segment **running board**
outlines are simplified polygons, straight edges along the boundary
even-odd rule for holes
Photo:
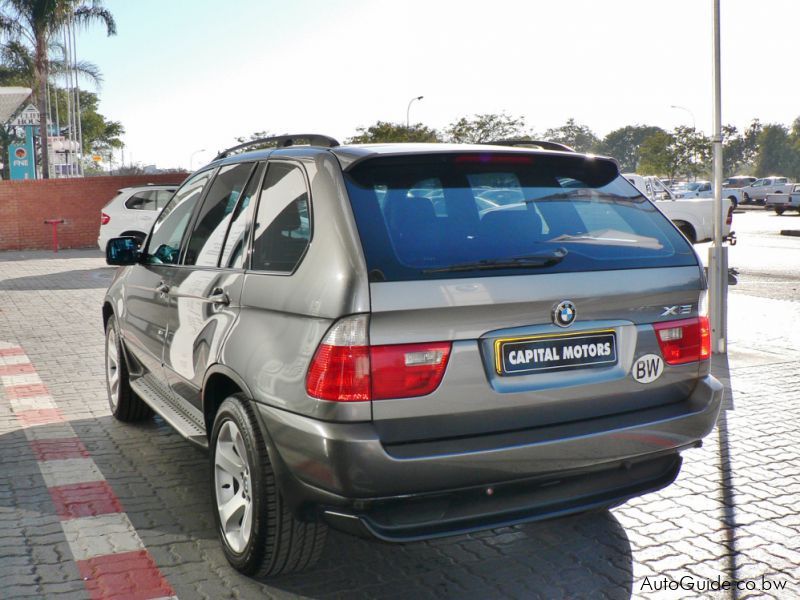
[[[182,436],[191,442],[204,448],[208,448],[208,442],[201,412],[193,407],[177,405],[175,401],[165,398],[158,385],[148,381],[148,375],[130,381],[132,390]]]

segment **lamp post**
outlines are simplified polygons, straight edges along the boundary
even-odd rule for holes
[[[713,132],[712,136],[713,152],[713,244],[709,251],[709,299],[712,351],[718,354],[725,354],[727,350],[727,309],[728,287],[728,248],[722,245],[723,221],[722,190],[721,184],[723,172],[723,143],[721,122],[721,55],[720,32],[720,0],[712,0],[713,10],[713,57],[712,61],[713,83]]]
[[[191,153],[190,158],[189,167],[189,171],[192,172],[193,170],[193,159],[195,155],[206,151],[206,149],[200,149]]]
[[[685,107],[677,105],[671,105],[670,107],[674,109],[682,110],[686,112],[691,116],[692,120],[692,126],[696,131],[696,122],[694,114],[691,110]]]
[[[411,106],[414,101],[422,100],[423,96],[421,94],[420,96],[412,98],[409,102],[407,108],[407,124],[406,122],[407,129],[410,129],[410,110]]]

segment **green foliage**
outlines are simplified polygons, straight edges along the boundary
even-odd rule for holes
[[[357,135],[348,139],[346,143],[381,143],[404,142],[438,142],[442,140],[436,130],[419,123],[408,126],[401,124],[384,121],[378,121],[372,126],[356,128]]]
[[[784,125],[776,124],[769,124],[764,126],[758,137],[758,143],[759,149],[755,164],[755,176],[760,177],[775,175],[797,176],[798,156],[797,141]]]
[[[742,135],[734,125],[726,125],[722,127],[723,139],[723,176],[727,177],[738,174],[744,171],[751,172],[753,163],[758,153],[758,137],[761,132],[762,127],[758,119],[754,119]]]
[[[665,176],[670,179],[674,179],[679,167],[679,162],[676,150],[674,136],[662,130],[654,132],[641,143],[639,150],[639,158],[637,172],[643,175],[652,175]]]
[[[83,153],[100,154],[106,159],[110,158],[111,152],[122,147],[123,143],[120,138],[126,131],[120,122],[108,120],[98,112],[99,99],[96,93],[80,90],[80,100],[81,130],[83,141]],[[67,119],[67,90],[51,88],[51,102],[58,107],[59,121],[62,134],[68,134]],[[71,100],[74,101],[74,94]]]
[[[564,144],[579,152],[593,152],[597,150],[599,145],[599,140],[589,127],[577,123],[573,118],[569,118],[565,124],[560,127],[546,130],[544,136],[545,140]]]
[[[644,141],[655,133],[665,133],[659,126],[630,125],[615,130],[606,135],[598,148],[599,153],[613,157],[619,161],[621,172],[637,172],[638,165],[640,160],[640,148]]]
[[[526,129],[524,117],[513,117],[504,113],[494,114],[488,113],[486,114],[477,114],[470,118],[462,117],[448,125],[444,132],[446,141],[453,143],[483,143],[514,138],[523,138],[528,136]]]

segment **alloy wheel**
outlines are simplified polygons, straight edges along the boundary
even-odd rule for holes
[[[236,423],[228,419],[220,428],[214,451],[214,472],[216,501],[221,529],[227,544],[234,553],[243,552],[251,537],[253,524],[252,487],[250,471],[244,439]]]

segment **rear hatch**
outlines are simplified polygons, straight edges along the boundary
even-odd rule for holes
[[[479,435],[591,419],[685,400],[706,368],[692,346],[700,332],[701,299],[705,283],[693,249],[667,219],[619,174],[614,161],[575,154],[489,151],[378,157],[360,162],[346,173],[346,181],[369,272],[371,297],[369,340],[371,347],[410,344],[405,365],[425,361],[425,343],[448,342],[443,375],[434,390],[421,396],[372,399],[373,420],[385,444]]]

